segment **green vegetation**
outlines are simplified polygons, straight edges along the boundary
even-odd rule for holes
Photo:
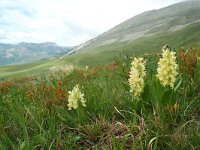
[[[27,75],[33,74],[45,71],[54,66],[63,66],[71,64],[75,65],[78,68],[87,66],[95,66],[102,65],[113,62],[113,57],[120,54],[124,54],[128,53],[132,55],[138,55],[146,53],[155,53],[166,43],[174,46],[174,48],[180,48],[181,46],[187,48],[190,46],[196,48],[200,47],[200,43],[199,38],[200,33],[199,29],[200,27],[200,23],[198,22],[185,27],[180,30],[172,32],[164,32],[151,36],[139,39],[132,42],[121,42],[115,43],[108,45],[101,46],[94,48],[90,48],[84,49],[80,52],[76,54],[69,56],[64,57],[66,58],[60,59],[59,58],[48,60],[44,60],[28,64],[8,66],[2,67],[0,69],[0,78],[10,77],[14,75],[14,76]]]
[[[10,66],[0,67],[0,80],[10,77],[22,76],[27,75],[36,74],[40,72],[45,72],[51,68],[61,67],[65,67],[67,65],[73,65],[79,68],[87,66],[97,66],[102,65],[113,62],[113,58],[120,53],[128,53],[134,55],[138,55],[146,53],[156,53],[163,45],[167,43],[171,45],[175,48],[179,48],[182,46],[186,48],[190,46],[194,48],[200,47],[200,43],[199,39],[200,31],[199,32],[200,24],[200,0],[193,0],[191,1],[186,1],[169,6],[161,9],[148,11],[133,17],[126,21],[116,26],[110,30],[95,38],[90,41],[91,43],[83,48],[76,54],[69,56],[67,56],[62,59],[56,58],[48,60],[44,60],[27,64],[19,65],[14,65]],[[31,44],[34,48],[36,50],[40,49],[37,44],[29,43],[20,43],[25,46]],[[46,50],[53,52],[56,52],[49,47]],[[2,59],[2,64],[5,64],[4,60]],[[31,53],[27,53],[31,58]],[[49,45],[55,45],[56,44],[52,43]]]
[[[200,103],[200,62],[196,60],[196,54],[182,52],[178,54],[179,76],[176,81],[174,91],[168,87],[163,87],[155,76],[158,61],[161,56],[155,55],[142,56],[148,61],[146,66],[147,74],[144,91],[139,100],[134,98],[132,93],[130,93],[130,87],[128,81],[132,54],[125,57],[116,58],[114,63],[109,65],[94,67],[87,69],[76,69],[69,73],[60,72],[56,72],[37,77],[23,78],[0,83],[0,149],[31,149],[114,149],[200,149],[200,122],[199,118],[200,108],[199,101]],[[79,106],[76,110],[68,110],[68,93],[76,84],[80,84],[80,89],[86,100],[86,107]]]
[[[189,48],[191,46],[195,49],[200,47],[199,34],[200,36],[199,8],[198,4],[194,10],[194,2],[199,3],[199,1],[185,2],[161,9],[146,12],[130,19],[98,37],[90,44],[82,49],[77,53],[61,58],[56,58],[43,60],[26,64],[14,65],[0,67],[0,149],[4,150],[17,149],[23,150],[42,149],[111,149],[121,150],[128,149],[146,149],[150,150],[155,149],[178,149],[182,150],[189,149],[200,149],[200,121],[199,117],[200,111],[200,67],[199,52],[191,49],[185,51],[179,47]],[[167,74],[163,71],[166,67],[163,64],[158,66],[163,69],[157,77],[156,75],[161,52],[160,48],[167,43],[174,46],[173,51],[177,52],[177,60],[179,67],[178,71],[179,75],[175,76],[176,72]],[[79,101],[77,109],[68,110],[68,98],[76,99],[69,93],[75,87],[79,87],[84,96],[86,107],[83,107]],[[142,56],[147,61],[146,66],[146,72],[134,77],[134,71],[130,74],[131,63],[133,59],[132,57]],[[145,36],[139,34],[135,40],[121,42],[126,35],[138,33],[143,31]],[[172,87],[164,86],[167,79],[162,82],[159,81],[166,76],[177,80],[174,84],[168,84]],[[169,63],[165,63],[172,72],[176,65]],[[105,45],[106,41],[112,40],[116,42]],[[145,60],[139,59],[145,65]],[[129,85],[132,80],[133,85]]]

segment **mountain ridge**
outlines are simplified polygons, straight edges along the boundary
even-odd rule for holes
[[[57,56],[58,55],[60,55],[69,51],[72,47],[63,46],[59,46],[55,43],[51,42],[37,43],[19,42],[21,43],[14,44],[0,43],[0,65],[4,65],[15,64],[25,63],[42,59],[44,59]]]
[[[98,36],[86,42],[85,46],[82,46],[78,49],[75,50],[74,53],[79,52],[86,50],[91,50],[95,48],[107,45],[114,44],[112,43],[132,42],[135,40],[146,37],[155,35],[162,32],[171,32],[180,30],[189,25],[193,23],[198,22],[200,21],[200,1],[198,0],[192,0],[190,1],[185,1],[181,2],[155,10],[156,9],[152,10],[146,11],[131,18],[117,25],[109,30]],[[84,45],[84,43],[80,44]],[[72,49],[71,54],[73,51]]]
[[[53,68],[71,65],[80,68],[84,68],[87,66],[97,66],[112,63],[117,56],[123,56],[128,54],[128,56],[136,56],[146,54],[151,54],[160,53],[160,50],[164,45],[169,44],[173,49],[178,50],[183,47],[186,49],[191,47],[195,49],[200,49],[200,0],[194,0],[192,1],[186,1],[162,8],[161,9],[148,11],[133,17],[126,21],[118,25],[104,33],[99,36],[79,45],[74,47],[69,51],[58,57],[55,57],[50,60],[48,59],[34,62],[28,64],[8,66],[4,67],[0,67],[0,78],[6,77],[14,75],[18,76],[28,74],[36,73],[50,70],[50,68]],[[115,40],[113,39],[118,38]]]

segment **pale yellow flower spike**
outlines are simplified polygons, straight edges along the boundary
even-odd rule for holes
[[[146,75],[145,67],[146,61],[142,58],[134,58],[134,59],[131,64],[131,68],[129,77],[130,77],[128,81],[129,81],[130,88],[130,92],[133,93],[134,97],[137,98],[140,96],[143,91],[144,87],[144,78]]]
[[[77,109],[78,107],[79,101],[79,99],[81,103],[85,108],[86,106],[86,100],[84,98],[84,94],[81,93],[79,87],[79,85],[77,85],[71,90],[73,91],[69,91],[68,94],[69,94],[68,99],[68,110],[71,110],[73,107],[73,109]]]
[[[159,61],[158,64],[157,73],[157,77],[158,77],[160,81],[163,86],[171,86],[169,87],[174,88],[174,84],[176,80],[176,76],[178,75],[178,65],[176,61],[176,57],[175,55],[176,53],[172,51],[169,50],[169,48],[165,48],[167,49],[163,49],[162,57]]]

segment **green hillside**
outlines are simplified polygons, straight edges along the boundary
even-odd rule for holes
[[[159,51],[160,51],[160,49],[163,45],[168,44],[174,46],[172,47],[177,49],[181,47],[189,48],[187,47],[199,48],[200,46],[200,22],[198,22],[190,25],[178,31],[172,32],[164,32],[157,34],[156,35],[138,39],[132,42],[127,42],[115,43],[108,45],[98,47],[94,48],[89,48],[73,56],[76,61],[77,59],[79,65],[89,65],[92,63],[98,64],[111,61],[113,57],[121,52],[127,52],[131,54],[142,54],[146,52],[149,53],[153,53]]]
[[[157,10],[148,11],[127,20],[101,35],[84,43],[74,47],[67,53],[51,58],[47,58],[29,63],[13,65],[0,66],[0,150],[200,150],[200,0],[189,0]]]
[[[85,47],[85,49],[90,48],[94,48],[99,46],[106,45],[117,42],[131,42],[136,40],[137,39],[141,38],[155,35],[162,32],[168,32],[166,31],[172,32],[177,31],[193,23],[198,22],[200,21],[200,1],[198,0],[189,0],[191,1],[186,1],[179,3],[163,8],[157,10],[153,10],[145,12],[133,17],[126,21],[118,25],[106,32],[94,39],[93,40],[89,45]]]
[[[124,53],[129,53],[130,55],[134,55],[146,53],[156,53],[162,46],[166,44],[170,44],[173,48],[178,49],[181,47],[189,48],[187,47],[200,48],[200,1],[196,0],[191,1],[187,1],[176,4],[157,10],[148,11],[134,17],[118,25],[110,30],[99,36],[85,43],[85,47],[84,45],[83,48],[74,50],[74,54],[70,55],[65,55],[61,58],[48,59],[35,62],[27,64],[19,65],[5,66],[0,68],[0,79],[6,78],[8,77],[34,74],[50,70],[53,68],[65,67],[67,65],[72,65],[78,68],[80,67],[91,66],[103,65],[112,62],[114,57],[120,55]]]
[[[189,48],[187,47],[200,48],[200,22],[190,25],[178,31],[172,32],[163,32],[153,36],[138,39],[132,42],[127,42],[115,43],[107,45],[94,48],[90,48],[77,54],[71,55],[62,59],[56,58],[58,59],[44,60],[32,63],[20,65],[5,66],[0,68],[0,78],[16,75],[27,75],[49,70],[50,67],[55,66],[64,66],[68,64],[72,64],[77,67],[94,66],[106,64],[112,62],[114,57],[124,53],[128,53],[132,55],[142,54],[146,52],[149,53],[154,53],[159,51],[162,46],[166,44],[170,44],[174,48],[178,49],[181,47]]]
[[[197,58],[195,53],[189,53],[194,55],[185,55],[187,59],[182,59],[181,55],[176,56],[168,50],[168,55],[163,55],[165,60],[164,65],[160,65],[158,69],[164,68],[166,64],[171,69],[167,74],[163,72],[158,73],[166,80],[159,80],[162,78],[157,78],[157,68],[160,56],[145,56],[141,55],[144,59],[135,59],[128,57],[119,57],[114,64],[97,67],[91,67],[87,69],[76,69],[69,73],[64,73],[46,74],[32,78],[32,77],[0,82],[0,110],[1,114],[0,121],[0,150],[33,150],[37,149],[50,150],[88,150],[92,149],[97,150],[179,150],[200,150],[200,121],[199,117],[200,111],[200,61],[191,62]],[[140,75],[134,75],[133,70],[136,70]],[[181,69],[174,68],[177,64]],[[166,59],[171,61],[173,63],[167,63]],[[191,71],[194,76],[189,76]],[[171,81],[171,77],[176,79]],[[167,85],[163,82],[167,80]],[[134,60],[143,60],[139,62]],[[181,60],[176,62],[175,60]]]

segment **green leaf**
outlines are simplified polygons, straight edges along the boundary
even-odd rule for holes
[[[174,89],[174,92],[177,92],[182,82],[182,80],[181,78],[179,82]]]
[[[45,138],[45,134],[43,135],[39,135],[41,134],[34,136],[33,139],[34,143],[46,143],[47,141],[46,136]]]
[[[170,104],[175,104],[176,101],[174,91],[175,90],[171,89],[167,91],[163,94],[161,101],[163,107],[164,106],[165,106],[169,104],[172,105]]]
[[[149,86],[149,98],[154,106],[154,107],[158,105],[158,104],[161,100],[162,96],[164,92],[164,88],[163,87],[160,83],[158,79],[154,76],[153,77],[151,83]]]
[[[142,95],[142,97],[143,101],[148,102],[149,100],[149,84],[147,82],[144,88],[144,91]]]
[[[156,88],[156,93],[159,100],[161,99],[164,92],[164,89],[163,84],[162,86],[160,82],[157,78],[155,82]]]

